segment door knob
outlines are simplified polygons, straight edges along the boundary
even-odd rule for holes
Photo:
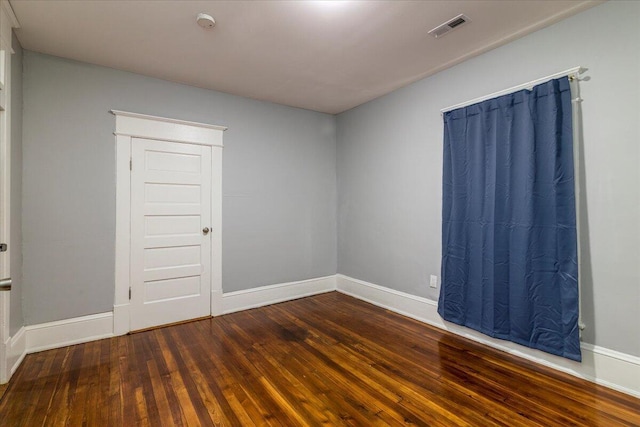
[[[207,227],[205,227],[204,229],[203,227],[203,231],[202,229],[204,235],[207,235],[210,231],[211,230]]]

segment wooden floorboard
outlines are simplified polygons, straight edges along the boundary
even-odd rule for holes
[[[242,312],[28,355],[12,379],[0,403],[0,426],[208,426],[213,425],[256,426],[372,425],[487,426],[640,426],[640,400],[495,350],[341,294],[334,292]]]
[[[5,392],[8,386],[8,384],[0,384],[0,401],[4,395]]]

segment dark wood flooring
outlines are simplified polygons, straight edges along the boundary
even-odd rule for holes
[[[599,425],[603,426],[640,425],[640,400],[503,353],[335,292],[214,318],[28,355],[16,373],[0,405],[0,426],[100,426],[273,425],[294,426],[337,425],[528,426]]]
[[[8,386],[8,384],[1,384],[0,387],[0,400],[1,400]]]

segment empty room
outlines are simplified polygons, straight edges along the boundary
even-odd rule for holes
[[[640,1],[563,0],[357,1],[0,0],[0,426],[314,426],[318,425],[527,426],[640,426]]]

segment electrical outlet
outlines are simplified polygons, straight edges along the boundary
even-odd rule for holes
[[[430,278],[430,282],[429,286],[432,288],[437,288],[438,282],[438,276],[434,275],[431,275]]]

